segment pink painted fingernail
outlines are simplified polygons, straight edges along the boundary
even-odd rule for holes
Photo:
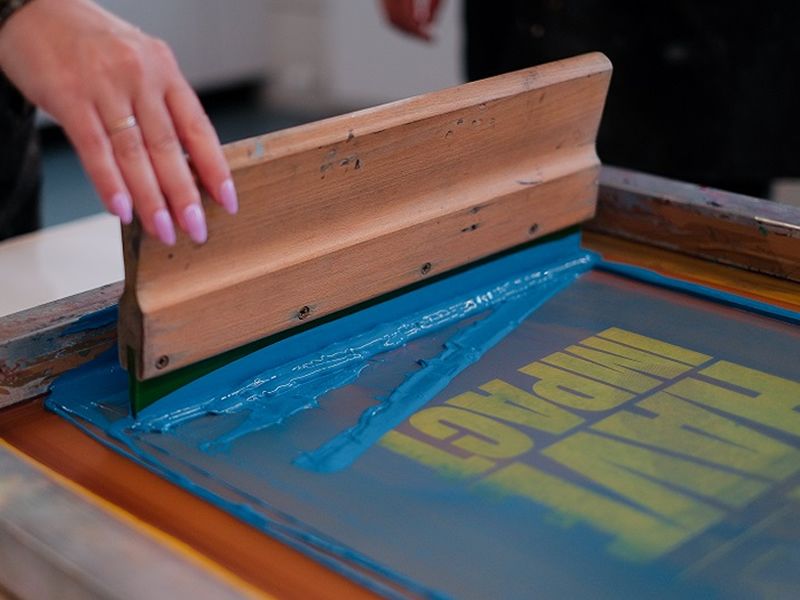
[[[133,218],[131,201],[127,194],[119,192],[112,197],[110,201],[110,209],[113,214],[119,217],[122,223],[127,225],[131,223]]]
[[[238,212],[238,200],[236,190],[232,179],[228,179],[221,185],[220,192],[220,199],[223,206],[229,214],[233,215]]]
[[[207,239],[207,227],[203,211],[201,205],[195,203],[187,206],[183,212],[183,219],[186,230],[190,237],[195,243],[200,244],[205,243]]]
[[[153,221],[158,237],[164,244],[172,246],[176,241],[176,235],[173,223],[167,208],[161,208],[154,213]]]

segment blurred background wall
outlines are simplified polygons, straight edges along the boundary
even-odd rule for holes
[[[277,104],[325,109],[369,105],[457,84],[462,81],[461,56],[461,0],[446,0],[438,22],[436,41],[428,44],[404,36],[391,29],[383,17],[379,0],[171,0],[100,0],[102,5],[171,44],[187,77],[201,91],[264,77],[269,85],[269,97]]]

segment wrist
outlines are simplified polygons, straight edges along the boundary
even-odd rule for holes
[[[8,45],[8,39],[9,23],[16,20],[15,16],[34,0],[0,0],[0,74],[3,74],[7,65],[5,63],[10,54],[13,55],[6,46]]]

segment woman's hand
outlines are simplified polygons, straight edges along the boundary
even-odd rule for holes
[[[384,11],[390,22],[397,28],[409,34],[427,41],[431,41],[432,37],[429,31],[437,15],[440,5],[440,0],[383,0]]]
[[[174,220],[197,244],[206,241],[207,231],[199,193],[183,151],[190,156],[201,182],[213,198],[231,214],[237,211],[237,196],[217,135],[193,90],[185,80],[169,47],[87,0],[34,0],[12,15],[0,32],[0,68],[28,99],[48,112],[62,124],[107,209],[128,224],[134,209],[146,231],[166,244],[175,244]]]

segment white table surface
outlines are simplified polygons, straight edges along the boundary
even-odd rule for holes
[[[119,219],[108,214],[99,214],[0,242],[0,317],[124,279],[124,274]]]

